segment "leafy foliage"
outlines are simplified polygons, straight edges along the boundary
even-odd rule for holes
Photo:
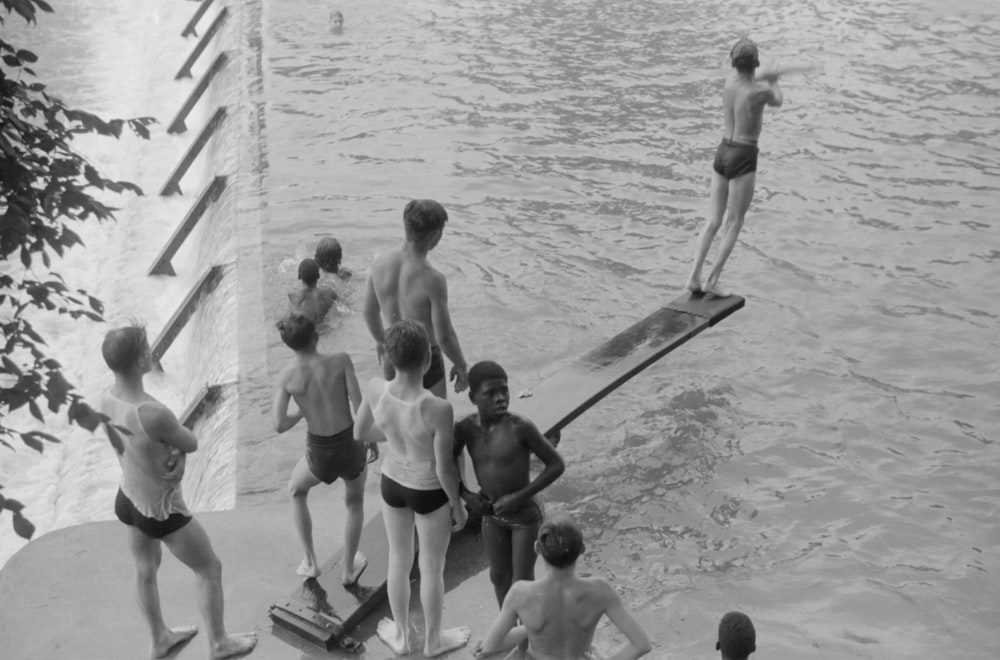
[[[44,423],[43,403],[51,414],[65,409],[70,421],[92,432],[107,419],[88,406],[62,374],[61,365],[46,354],[47,343],[28,319],[27,314],[52,313],[102,322],[103,306],[99,300],[67,282],[60,274],[52,270],[53,259],[82,241],[72,227],[91,218],[101,221],[113,219],[113,209],[90,195],[97,190],[142,195],[141,189],[130,182],[106,179],[71,146],[76,134],[88,133],[119,138],[125,130],[147,140],[152,117],[105,120],[93,114],[70,107],[47,92],[30,66],[39,59],[32,51],[16,48],[0,34],[0,241],[0,399],[0,443],[12,451],[17,441],[40,453],[47,442],[58,443],[60,438],[40,430],[22,431],[9,427],[4,417],[25,406],[34,418]],[[36,11],[53,12],[52,7],[42,0],[0,0],[0,28],[16,13],[29,24],[36,23]],[[0,513],[11,511],[14,531],[27,540],[35,528],[23,514],[23,503],[0,494]]]

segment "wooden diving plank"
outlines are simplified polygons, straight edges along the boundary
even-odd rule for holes
[[[182,192],[179,183],[193,162],[226,116],[226,106],[219,106],[215,112],[195,139],[169,177],[159,195],[166,196]]]
[[[176,134],[185,132],[187,128],[185,121],[188,115],[200,99],[214,78],[228,62],[228,56],[224,52],[219,54],[203,75],[167,128],[167,133]]]
[[[151,347],[152,358],[157,367],[162,370],[161,359],[196,309],[202,298],[213,290],[221,280],[222,274],[222,265],[215,265],[208,268],[196,283],[167,323],[164,328]]]
[[[175,76],[175,80],[192,76],[191,69],[214,35],[218,32],[228,15],[228,7],[223,7],[206,31]]]
[[[198,36],[195,27],[214,0],[201,0],[201,4],[187,24],[181,34],[182,37],[186,37],[190,35]]]
[[[582,357],[572,361],[534,388],[532,397],[512,400],[512,411],[531,419],[546,436],[559,430],[644,369],[699,333],[742,308],[745,303],[743,297],[709,298],[702,295],[685,294],[630,327]],[[340,584],[343,549],[324,565],[319,579],[310,579],[269,610],[272,621],[306,639],[314,639],[319,635],[314,623],[301,624],[297,631],[295,618],[286,615],[292,608],[300,613],[310,607],[332,617],[337,624],[326,629],[321,641],[315,643],[328,650],[338,644],[386,598],[388,545],[381,515],[370,520],[363,529],[360,548],[368,557],[368,565],[357,586],[346,588]],[[453,536],[446,559],[445,582],[447,591],[486,568],[475,531],[470,527]],[[322,602],[316,603],[316,592],[323,592]],[[492,599],[492,593],[482,597]]]
[[[226,186],[227,180],[225,176],[216,176],[206,187],[192,206],[154,261],[148,272],[149,275],[168,275],[172,276],[176,274],[171,262],[179,248],[212,202],[217,201]]]
[[[211,403],[217,400],[221,392],[221,385],[206,385],[196,395],[179,417],[182,425],[189,429],[193,429],[194,424],[200,416],[201,417],[206,407]]]

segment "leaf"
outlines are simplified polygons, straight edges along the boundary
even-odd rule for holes
[[[26,245],[22,245],[20,256],[21,261],[25,268],[31,268],[31,256],[29,251]]]
[[[49,13],[53,13],[53,8],[48,4],[42,0],[34,0],[38,7],[44,11]]]
[[[2,58],[3,62],[9,66],[14,67],[21,67],[21,62],[17,57],[13,55],[5,54]]]
[[[31,63],[37,62],[38,58],[33,52],[23,49],[16,51],[17,57],[24,62]]]
[[[43,443],[39,440],[26,434],[22,434],[22,441],[30,448],[40,453],[44,452],[43,451]]]
[[[19,501],[15,499],[11,498],[6,498],[4,505],[4,508],[13,512],[16,513],[20,512],[25,506]]]
[[[30,540],[35,531],[35,526],[23,516],[19,513],[15,513],[13,519],[13,526],[16,533],[23,538],[27,540]]]
[[[20,376],[22,373],[21,369],[9,358],[5,354],[1,359],[5,369],[10,373]]]
[[[46,394],[48,401],[48,407],[51,412],[58,412],[59,408],[66,400],[66,395],[73,387],[64,377],[60,371],[55,371],[50,373],[46,386]]]
[[[40,421],[44,422],[44,419],[41,410],[37,404],[34,400],[29,400],[28,403],[29,409],[31,413],[34,417]]]

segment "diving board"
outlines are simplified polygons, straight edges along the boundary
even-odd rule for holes
[[[717,298],[685,293],[585,355],[562,366],[560,370],[534,387],[531,397],[511,400],[511,410],[532,420],[545,436],[557,432],[634,376],[696,335],[741,309],[746,304],[742,297]],[[340,647],[350,650],[358,647],[349,634],[386,599],[388,545],[381,515],[365,524],[359,548],[368,556],[368,565],[357,585],[346,588],[340,584],[342,550],[323,566],[320,578],[307,580],[269,608],[268,613],[275,625],[324,650]],[[447,555],[445,576],[446,592],[486,567],[476,532],[469,527],[453,536]],[[492,602],[493,595],[491,591],[482,597]],[[317,602],[316,593],[322,593],[322,600]]]

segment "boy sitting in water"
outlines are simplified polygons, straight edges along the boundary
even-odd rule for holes
[[[722,660],[748,660],[750,654],[756,651],[755,640],[755,630],[751,620],[747,615],[740,612],[733,611],[725,614],[720,621],[716,649],[721,652]]]
[[[298,278],[303,283],[288,292],[291,313],[305,316],[315,324],[319,324],[329,311],[338,297],[338,293],[329,286],[317,286],[320,273],[318,264],[315,260],[306,258],[300,264],[298,270]]]
[[[473,513],[483,515],[482,534],[490,566],[490,576],[499,606],[503,604],[504,598],[514,581],[533,579],[536,556],[533,545],[544,515],[534,496],[557,479],[564,471],[563,459],[530,420],[508,412],[509,394],[507,374],[499,364],[489,361],[476,363],[469,372],[470,398],[479,411],[456,423],[454,449],[457,458],[464,447],[468,450],[482,493],[464,492],[463,496]],[[542,472],[532,481],[530,473],[530,464],[533,453],[545,464]]]
[[[328,236],[320,240],[315,252],[315,260],[319,266],[324,272],[336,275],[342,280],[346,280],[350,278],[352,274],[351,270],[341,265],[343,254],[342,247],[338,240]]]
[[[546,521],[539,530],[536,547],[547,568],[542,577],[534,581],[519,581],[512,586],[503,604],[500,614],[475,652],[477,656],[492,654],[528,640],[527,657],[536,660],[583,660],[592,657],[591,645],[598,622],[605,614],[629,641],[608,660],[626,660],[638,658],[650,652],[651,645],[644,631],[624,607],[613,587],[600,578],[579,578],[575,572],[576,561],[585,548],[580,529],[567,517]],[[523,624],[515,627],[518,618]]]
[[[345,585],[355,584],[366,566],[367,560],[358,550],[364,518],[363,507],[367,452],[363,443],[354,440],[352,411],[356,412],[361,402],[360,389],[350,356],[346,353],[324,354],[317,351],[317,333],[313,321],[302,315],[291,315],[277,324],[284,343],[295,352],[296,361],[280,373],[273,407],[275,427],[278,434],[288,430],[304,417],[307,424],[307,450],[293,470],[289,485],[295,525],[305,552],[305,558],[297,570],[298,575],[317,578],[321,572],[317,564],[313,544],[311,519],[307,502],[308,490],[321,482],[332,484],[339,476],[344,479],[346,508],[344,566],[342,580]],[[288,415],[289,398],[294,398],[300,411]]]

